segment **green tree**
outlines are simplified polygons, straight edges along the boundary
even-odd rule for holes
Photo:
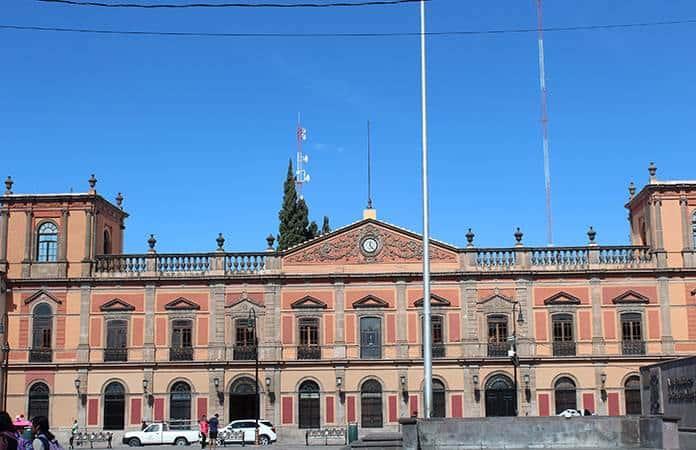
[[[292,161],[290,159],[286,178],[284,185],[284,195],[281,209],[279,212],[279,227],[278,250],[285,250],[304,241],[306,232],[307,224],[302,221],[300,217],[302,213],[299,209],[299,204],[295,184],[295,179]],[[307,216],[305,210],[305,222]]]
[[[321,234],[327,234],[331,232],[331,229],[329,223],[329,218],[328,216],[324,216],[323,219],[323,226],[322,224]]]

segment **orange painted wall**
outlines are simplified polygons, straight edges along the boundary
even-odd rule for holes
[[[624,286],[610,286],[602,288],[602,304],[613,304],[613,299],[625,293],[630,290],[632,290],[648,297],[650,304],[654,304],[657,303],[657,288],[653,286],[637,286],[628,284]]]
[[[460,304],[459,293],[459,289],[450,289],[433,287],[431,291],[433,295],[434,294],[444,298],[450,302],[452,307],[458,307]],[[414,307],[415,302],[423,297],[423,293],[422,289],[408,289],[407,291],[408,307]]]
[[[603,311],[603,319],[604,335],[606,339],[612,340],[616,339],[616,316],[614,311]]]
[[[155,342],[157,346],[165,346],[167,341],[166,332],[167,334],[167,323],[166,318],[162,317],[158,317],[156,320],[156,324],[155,331],[156,329],[155,338]]]
[[[281,305],[282,309],[290,309],[292,304],[296,301],[306,296],[310,296],[327,303],[327,309],[334,309],[335,301],[334,303],[333,291],[329,290],[306,290],[304,291],[284,291],[281,295]]]
[[[294,340],[294,322],[293,317],[285,314],[282,318],[282,336],[283,344],[289,344],[287,345],[293,344]]]
[[[132,321],[132,336],[131,341],[133,346],[138,347],[143,346],[144,336],[144,319],[140,317],[135,317]]]
[[[459,313],[448,313],[449,321],[449,342],[459,342],[461,334],[460,333],[460,318]]]
[[[543,305],[545,300],[561,292],[565,292],[579,298],[582,304],[590,304],[589,297],[589,288],[585,287],[559,285],[555,287],[537,287],[533,289],[534,305],[540,306]]]
[[[355,344],[356,328],[356,318],[355,314],[345,314],[344,318],[345,324],[345,338],[347,344]]]
[[[334,345],[334,325],[335,319],[333,314],[325,314],[324,319],[324,343],[327,345]]]
[[[208,304],[209,292],[177,291],[168,291],[156,294],[156,302],[155,307],[157,312],[164,312],[166,304],[180,297],[187,299],[199,305],[200,307],[200,311],[208,311]]]
[[[102,322],[101,318],[97,317],[91,317],[90,332],[89,334],[90,338],[90,346],[95,347],[101,347],[101,342],[102,328],[101,326]]]
[[[416,343],[418,334],[417,315],[413,312],[408,312],[408,343]]]
[[[91,298],[91,308],[92,313],[99,313],[102,305],[114,299],[118,298],[135,307],[135,312],[144,312],[144,293],[133,293],[119,292],[117,289],[109,293],[94,293]]]
[[[543,342],[548,341],[548,313],[545,311],[535,311],[535,331],[536,339]]]
[[[202,346],[207,346],[208,342],[208,323],[209,321],[207,317],[198,317],[197,338],[197,345]]]
[[[648,335],[649,339],[660,339],[660,323],[659,310],[655,309],[651,309],[647,311],[648,331]]]
[[[394,344],[396,341],[396,334],[395,330],[397,325],[395,324],[396,320],[395,314],[386,314],[386,330],[387,328],[386,337],[386,344]]]
[[[347,289],[345,292],[345,309],[351,309],[353,303],[369,295],[375,296],[385,301],[389,304],[389,308],[393,308],[395,305],[395,291],[392,289],[388,290],[382,289],[377,290],[373,289]]]
[[[579,332],[579,336],[580,340],[591,340],[591,311],[578,311]]]

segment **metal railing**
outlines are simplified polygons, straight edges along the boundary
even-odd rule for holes
[[[239,345],[235,345],[233,349],[233,360],[255,360],[256,356],[257,347],[252,345],[247,346]]]
[[[555,341],[552,343],[553,351],[553,356],[576,356],[576,341]]]
[[[192,361],[194,352],[193,347],[171,347],[169,356],[170,361]]]
[[[443,358],[446,356],[446,352],[444,343],[439,342],[437,343],[432,343],[431,346],[431,353],[433,358]],[[421,345],[421,355],[423,355],[424,349],[423,345]]]
[[[29,350],[29,362],[41,362],[43,363],[52,362],[52,353],[53,355],[52,349],[38,348],[33,348]]]
[[[303,346],[297,346],[297,360],[316,360],[321,359],[321,348],[317,345],[307,345]]]
[[[509,346],[507,342],[488,342],[487,353],[489,357],[508,357],[508,350]]]
[[[622,340],[622,355],[646,355],[646,348],[645,341],[639,340]]]
[[[104,362],[116,362],[123,361],[123,362],[127,361],[128,349],[124,348],[105,348],[104,351]]]

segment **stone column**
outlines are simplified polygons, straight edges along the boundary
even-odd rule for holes
[[[7,257],[8,231],[9,225],[9,209],[3,208],[0,211],[0,271],[6,271]]]
[[[345,308],[345,284],[341,281],[336,281],[334,285],[335,313],[335,325],[336,327],[335,332],[334,357],[338,359],[346,359],[345,327],[345,318],[344,314]]]
[[[696,267],[696,250],[694,249],[696,246],[696,242],[692,242],[690,221],[688,211],[688,199],[683,193],[679,199],[680,207],[682,226],[682,231],[683,249],[682,253],[683,257],[683,265],[686,267]]]
[[[674,341],[671,330],[670,300],[669,295],[669,279],[666,277],[658,277],[658,296],[660,308],[661,327],[662,337],[661,335],[662,348],[662,352],[666,354],[670,354],[674,353]]]
[[[30,276],[31,268],[32,255],[33,243],[33,211],[29,209],[25,211],[26,220],[25,233],[25,243],[24,241],[25,248],[24,255],[24,259],[22,263],[22,276],[27,278]]]
[[[602,355],[605,351],[605,342],[602,327],[602,297],[601,284],[599,278],[592,278],[590,281],[590,300],[592,308],[592,351],[593,355]]]
[[[154,361],[155,355],[155,347],[154,336],[155,320],[154,315],[155,305],[156,289],[154,285],[150,284],[145,286],[145,314],[143,350],[143,361]]]
[[[408,347],[407,324],[407,307],[406,282],[402,280],[396,280],[396,333],[397,355],[397,359],[408,359]]]
[[[91,276],[90,270],[91,271],[90,263],[92,250],[92,230],[93,214],[91,209],[87,209],[85,212],[85,232],[84,249],[84,253],[82,261],[82,276]]]
[[[462,303],[463,313],[463,324],[462,335],[463,339],[462,346],[462,357],[469,357],[482,356],[481,347],[481,343],[479,340],[478,319],[476,313],[476,283],[473,279],[459,282],[460,295]],[[484,337],[483,342],[487,342]]]
[[[61,227],[59,235],[59,245],[57,258],[59,262],[65,262],[67,259],[68,228],[68,224],[69,212],[67,206],[61,210]]]
[[[83,363],[87,363],[89,360],[89,325],[90,315],[91,293],[91,286],[86,284],[80,286],[80,318],[79,339],[77,353],[78,362]]]
[[[266,329],[267,341],[266,355],[265,359],[270,360],[278,360],[282,359],[281,333],[281,315],[280,286],[276,283],[269,283],[265,285],[264,296],[264,303],[266,307]]]
[[[523,315],[524,322],[521,324],[517,323],[518,347],[518,351],[521,357],[532,356],[535,352],[535,336],[532,330],[534,330],[534,320],[532,304],[531,285],[530,281],[525,279],[516,280],[515,294],[516,300],[519,304],[520,311]],[[517,317],[512,317],[512,320],[517,320]]]
[[[209,286],[210,294],[209,321],[210,325],[209,332],[209,358],[213,360],[224,360],[225,353],[224,332],[224,304],[225,300],[224,293],[225,289],[224,284],[214,284]]]

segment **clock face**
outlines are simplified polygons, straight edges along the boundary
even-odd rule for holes
[[[362,250],[366,253],[371,254],[376,252],[378,248],[378,241],[373,237],[366,237],[362,242]]]

